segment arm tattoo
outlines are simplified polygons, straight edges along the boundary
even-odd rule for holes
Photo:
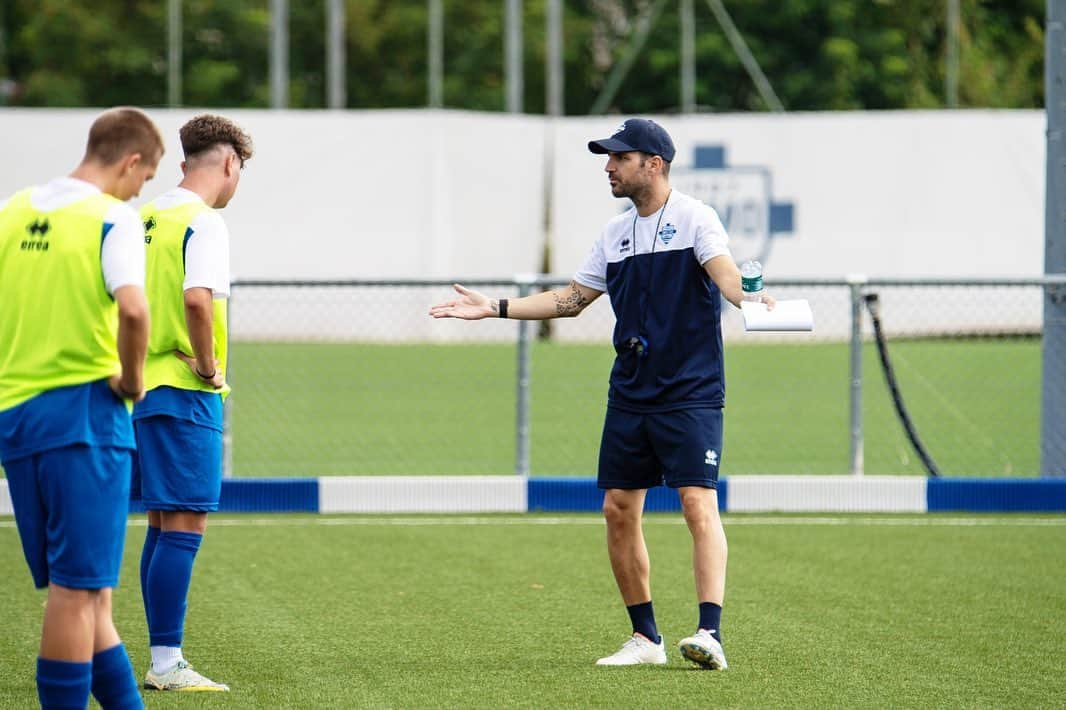
[[[572,281],[570,284],[570,293],[567,297],[562,297],[557,293],[553,293],[556,309],[556,315],[564,317],[569,316],[573,316],[579,314],[589,302],[577,287],[576,283]]]

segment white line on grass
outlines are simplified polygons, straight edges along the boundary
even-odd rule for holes
[[[357,515],[338,517],[322,517],[310,515],[295,518],[280,514],[267,517],[212,517],[208,526],[217,527],[400,526],[408,527],[515,526],[603,526],[603,519],[597,516],[560,516],[520,515],[512,517],[472,517],[468,516],[412,517],[377,517]],[[1066,517],[937,517],[932,515],[920,517],[896,516],[877,517],[855,516],[801,516],[785,517],[753,515],[740,517],[725,515],[722,520],[726,526],[882,526],[905,527],[1066,527]],[[684,525],[681,515],[667,517],[654,514],[644,518],[645,525]],[[146,518],[130,518],[129,527],[146,527]],[[0,520],[0,528],[15,528],[14,519]]]

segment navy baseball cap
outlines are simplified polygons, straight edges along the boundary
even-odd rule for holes
[[[660,156],[667,162],[671,162],[675,155],[675,148],[671,138],[664,128],[650,119],[631,118],[626,120],[611,137],[588,142],[588,147],[591,152],[597,154],[605,154],[611,152],[626,152],[637,151]]]

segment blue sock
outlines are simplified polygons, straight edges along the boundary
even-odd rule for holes
[[[720,605],[709,602],[701,602],[699,605],[699,620],[698,629],[707,629],[717,641],[721,643],[720,623],[722,608]]]
[[[191,579],[193,564],[203,535],[188,532],[164,531],[159,537],[147,575],[147,613],[151,646],[181,647],[182,643],[187,597]]]
[[[88,706],[92,677],[92,664],[52,660],[37,657],[37,685],[39,701],[43,710],[84,710]]]
[[[139,693],[131,662],[123,644],[119,644],[109,649],[98,653],[92,659],[92,694],[97,700],[103,710],[138,710],[145,707]]]
[[[147,531],[142,552],[140,564],[140,578],[142,597],[145,609],[146,620],[148,620],[149,607],[148,603],[147,586],[148,573],[153,555],[161,532],[160,528],[149,525]]]
[[[658,633],[656,623],[654,618],[653,603],[651,601],[626,607],[630,616],[633,627],[633,631],[641,634],[655,643],[661,643],[661,638]]]

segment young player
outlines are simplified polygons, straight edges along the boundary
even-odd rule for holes
[[[127,403],[143,397],[143,369],[150,317],[144,293],[143,228],[135,210],[125,204],[153,177],[164,149],[158,127],[138,108],[116,108],[101,114],[91,126],[84,158],[70,175],[17,193],[0,207],[0,428],[0,458],[5,469],[22,545],[36,587],[48,589],[37,669],[37,687],[41,707],[87,707],[90,691],[103,708],[143,708],[127,652],[114,626],[111,611],[112,588],[117,587],[125,536],[134,438]]]
[[[222,475],[223,398],[226,394],[227,334],[225,300],[229,293],[229,239],[226,225],[217,210],[226,207],[237,189],[242,168],[253,152],[250,137],[229,119],[214,115],[198,115],[179,129],[184,156],[182,183],[142,208],[147,256],[147,288],[154,326],[149,344],[145,376],[147,394],[133,411],[139,458],[134,477],[134,497],[139,496],[148,512],[148,528],[141,559],[141,585],[150,638],[151,664],[145,679],[145,688],[170,691],[229,691],[229,687],[197,673],[184,658],[182,650],[185,615],[194,562],[206,529],[208,512],[218,509]]]

